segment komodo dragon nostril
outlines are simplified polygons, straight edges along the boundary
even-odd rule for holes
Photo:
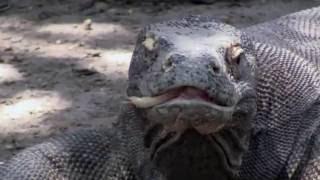
[[[171,68],[173,66],[173,62],[172,57],[170,57],[166,59],[165,60],[163,64],[163,68],[166,69]]]
[[[176,54],[172,54],[174,55],[171,55],[167,58],[164,60],[162,67],[162,69],[166,72],[170,70],[176,65],[180,63],[182,60],[183,62],[183,59],[184,57],[180,55]]]
[[[212,63],[211,62],[210,67],[213,71],[214,73],[219,74],[220,72],[220,67],[214,63]]]

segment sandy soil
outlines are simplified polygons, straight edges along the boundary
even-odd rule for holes
[[[190,14],[201,14],[215,16],[216,18],[239,27],[244,27],[275,18],[288,13],[319,5],[319,1],[286,0],[280,1],[257,1],[238,3],[220,1],[212,5],[168,4],[161,3],[128,4],[115,1],[99,2],[92,0],[36,0],[12,0],[12,9],[0,14],[0,144],[0,161],[8,158],[18,151],[56,134],[81,128],[87,128],[101,126],[110,126],[115,119],[121,102],[125,97],[128,64],[130,60],[137,33],[143,25]]]

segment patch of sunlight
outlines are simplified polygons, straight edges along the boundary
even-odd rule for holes
[[[127,65],[127,67],[130,63],[132,55],[132,51],[124,50],[106,50],[108,51],[104,51],[101,56],[103,61],[106,61],[109,65],[113,65],[117,66],[122,65]]]
[[[101,60],[97,61],[94,61],[89,64],[82,64],[82,66],[86,66],[90,68],[93,68],[99,72],[105,74],[112,74],[116,72],[120,72],[123,74],[127,74],[128,68],[129,67],[132,55],[132,51],[122,49],[118,49],[116,50],[106,50],[102,53],[101,54]]]
[[[13,65],[7,64],[0,64],[0,83],[6,82],[15,81],[23,80],[23,75],[19,72],[18,71]]]
[[[77,36],[82,35],[90,36],[90,32],[89,34],[88,31],[84,30],[84,25],[80,22],[81,23],[76,23],[72,24],[68,23],[52,24],[47,24],[38,28],[37,32],[42,33],[62,34],[75,35]],[[127,30],[124,26],[115,24],[107,23],[103,23],[93,22],[92,25],[92,29],[94,29],[94,34],[101,34],[114,33],[127,34],[131,34],[131,32]]]
[[[37,56],[46,59],[51,59],[49,58],[58,59],[70,60],[79,59],[83,58],[83,54],[80,52],[76,52],[78,51],[71,49],[65,47],[67,46],[61,46],[57,44],[53,44],[45,47],[42,47],[42,50],[46,52]]]
[[[67,108],[71,106],[71,102],[64,99],[59,93],[51,91],[27,90],[9,99],[7,99],[6,103],[0,104],[0,112],[1,116],[0,123],[0,130],[7,132],[15,129],[21,126],[29,126],[36,125],[43,120],[43,116],[49,113],[53,113]]]

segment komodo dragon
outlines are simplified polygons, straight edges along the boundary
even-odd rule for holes
[[[320,180],[320,77],[319,73],[320,55],[320,7],[285,16],[273,21],[242,29],[237,29],[208,17],[192,16],[185,18],[146,26],[139,35],[129,71],[128,102],[124,103],[118,122],[113,129],[85,130],[60,136],[25,150],[15,156],[2,166],[2,180],[40,180],[44,179],[73,180],[77,179],[88,180],[98,179],[119,180],[189,180],[238,179],[255,180],[293,179],[312,180]]]

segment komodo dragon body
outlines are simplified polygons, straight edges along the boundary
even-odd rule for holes
[[[276,20],[240,30],[207,17],[194,16],[147,26],[139,34],[129,71],[129,83],[127,91],[129,102],[124,104],[118,122],[113,129],[87,130],[61,136],[27,149],[16,155],[3,166],[1,172],[3,180],[56,179],[97,179],[136,180],[145,179],[149,180],[194,179],[248,179],[275,180],[295,179],[312,180],[320,179],[320,78],[319,74],[320,52],[320,7],[281,17]]]

